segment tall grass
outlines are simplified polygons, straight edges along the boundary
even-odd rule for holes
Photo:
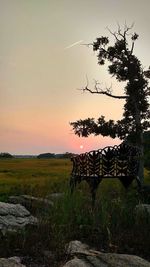
[[[31,195],[44,197],[51,192],[62,192],[67,188],[68,184],[68,179],[70,172],[71,168],[71,164],[69,160],[61,159],[60,160],[54,159],[47,160],[47,159],[41,160],[43,159],[12,159],[6,160],[0,160],[0,197],[4,199],[9,195],[31,194]]]
[[[148,258],[149,256],[150,239],[149,232],[149,224],[140,224],[135,216],[135,206],[140,203],[147,201],[137,192],[135,182],[127,192],[118,181],[114,179],[102,181],[98,189],[96,201],[94,210],[92,208],[91,201],[91,197],[86,183],[79,184],[73,195],[70,194],[69,185],[69,177],[71,169],[71,165],[69,160],[50,159],[50,160],[29,159],[13,160],[0,161],[0,193],[1,199],[6,200],[9,195],[31,194],[35,196],[44,197],[54,192],[64,192],[63,196],[54,202],[54,206],[47,209],[36,209],[36,216],[38,216],[39,222],[38,227],[34,229],[29,229],[25,232],[21,233],[18,237],[10,236],[5,243],[5,253],[2,246],[0,246],[0,254],[3,255],[6,253],[12,256],[12,252],[16,254],[16,250],[25,255],[30,255],[33,257],[41,257],[41,251],[48,250],[52,251],[56,257],[56,262],[65,256],[65,244],[71,240],[77,239],[89,244],[97,249],[112,252],[126,253],[139,255]],[[145,170],[146,183],[150,183],[150,173]],[[4,242],[2,237],[0,237],[0,243]]]

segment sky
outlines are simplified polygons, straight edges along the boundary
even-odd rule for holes
[[[150,0],[52,0],[0,0],[0,152],[8,152],[12,154],[37,154],[46,152],[57,153],[71,152],[80,153],[120,143],[119,139],[103,138],[102,136],[83,138],[74,135],[69,122],[90,117],[97,118],[103,115],[108,119],[112,119],[117,120],[121,118],[123,110],[123,100],[115,100],[106,96],[83,93],[81,89],[87,84],[86,77],[88,77],[89,85],[92,88],[95,79],[99,81],[103,87],[112,85],[114,89],[114,94],[122,94],[123,90],[123,84],[117,82],[109,76],[106,68],[98,66],[96,54],[92,50],[92,48],[84,45],[93,42],[97,37],[104,36],[109,36],[108,28],[115,32],[118,23],[123,27],[126,21],[127,25],[134,23],[133,31],[139,33],[139,38],[136,44],[135,53],[141,61],[144,67],[148,68],[150,64],[149,48],[150,44],[150,33],[149,29],[150,23]]]

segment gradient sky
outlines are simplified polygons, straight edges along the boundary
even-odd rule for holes
[[[91,43],[97,37],[104,35],[108,36],[107,26],[114,32],[117,28],[117,23],[124,26],[125,20],[128,25],[135,23],[134,30],[140,35],[136,45],[135,52],[143,64],[147,68],[150,64],[149,48],[150,46],[150,0],[53,0],[0,0],[0,119],[0,151],[15,154],[36,154],[46,152],[62,153],[67,151],[72,152],[76,152],[87,151],[98,148],[119,143],[119,140],[115,140],[108,138],[98,137],[80,138],[74,135],[69,124],[70,121],[74,121],[81,118],[93,117],[97,118],[102,115],[105,115],[107,119],[120,119],[122,114],[123,100],[116,100],[103,96],[91,95],[87,93],[83,93],[78,89],[86,86],[86,75],[87,75],[91,86],[94,84],[93,79],[99,80],[103,86],[112,84],[114,88],[114,93],[122,93],[123,84],[118,83],[109,76],[105,68],[98,66],[96,56],[91,49],[81,45],[81,40],[84,43]],[[84,145],[82,151],[80,145]],[[72,46],[75,42],[76,46]]]

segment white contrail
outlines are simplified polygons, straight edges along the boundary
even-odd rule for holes
[[[80,40],[64,48],[65,50],[73,47],[76,46],[76,45],[81,43],[82,42],[84,41],[82,40]]]

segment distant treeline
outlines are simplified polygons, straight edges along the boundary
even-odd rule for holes
[[[75,155],[75,154],[67,152],[65,153],[60,154],[50,153],[44,153],[37,155],[11,155],[11,154],[6,152],[2,152],[1,154],[0,152],[0,159],[18,158],[37,158],[41,159],[44,158],[42,159],[58,158],[70,158]]]
[[[5,158],[13,158],[13,156],[9,153],[5,152],[1,152],[3,153],[0,153],[0,159]]]
[[[75,155],[75,154],[68,152],[60,154],[50,153],[44,153],[37,155],[39,156],[33,155],[11,155],[11,154],[7,152],[3,152],[1,153],[0,154],[0,159],[18,158],[34,158],[45,159],[56,158],[60,158],[64,159],[66,158],[70,158]],[[150,169],[150,131],[146,131],[145,133],[144,131],[144,164],[146,168]]]
[[[41,158],[45,159],[43,158],[70,158],[75,155],[75,154],[67,152],[62,154],[48,153],[44,153],[37,156],[37,158],[41,159]]]

